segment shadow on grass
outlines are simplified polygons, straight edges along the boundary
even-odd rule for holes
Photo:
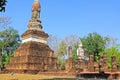
[[[71,78],[55,78],[51,79],[27,79],[30,80],[83,80],[83,79]],[[21,80],[19,79],[8,79],[11,80]]]
[[[42,79],[45,80],[82,80],[82,79],[70,78],[56,78],[52,79]]]

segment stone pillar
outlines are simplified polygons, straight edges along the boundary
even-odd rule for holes
[[[104,56],[100,57],[99,62],[99,70],[100,72],[104,72],[104,62],[103,57]]]
[[[116,74],[109,74],[108,79],[106,80],[119,80]]]
[[[68,60],[66,64],[66,70],[69,71],[71,70],[73,66],[72,61],[72,47],[70,45],[68,48]]]
[[[119,80],[120,78],[120,74],[118,74],[116,78]]]
[[[68,48],[68,54],[69,58],[72,58],[72,47],[70,45]]]
[[[99,72],[99,66],[98,62],[94,62],[94,68],[95,72]]]
[[[109,75],[107,80],[112,80],[114,78],[112,74]]]
[[[94,55],[92,54],[90,54],[89,59],[89,63],[88,67],[89,65],[89,70],[90,72],[94,72]]]
[[[108,64],[107,54],[105,52],[103,56],[104,64],[104,71],[107,72],[108,72],[108,66],[107,62]]]
[[[112,58],[112,72],[116,72],[117,71],[117,67],[116,58],[114,55]]]

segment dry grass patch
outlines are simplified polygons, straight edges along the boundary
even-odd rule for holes
[[[56,77],[49,76],[45,76],[37,75],[23,74],[16,74],[12,75],[8,74],[0,74],[0,80],[45,80],[43,79],[49,80],[54,78]]]

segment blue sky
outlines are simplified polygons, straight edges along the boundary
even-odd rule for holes
[[[120,42],[120,0],[40,0],[41,8],[41,19],[43,27],[43,29],[46,33],[55,35],[62,38],[69,35],[74,34],[75,34],[81,37],[86,36],[87,36],[88,33],[93,32],[97,32],[102,35],[104,36],[109,35],[119,39]],[[19,31],[20,35],[21,34],[27,29],[28,22],[31,17],[31,8],[34,0],[8,0],[8,2],[6,8],[6,12],[4,13],[0,13],[0,16],[7,16],[11,17],[11,22],[12,20],[11,26],[12,26]]]

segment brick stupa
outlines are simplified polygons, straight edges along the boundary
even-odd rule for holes
[[[15,51],[14,56],[13,58],[10,58],[10,62],[6,67],[7,71],[13,71],[19,73],[35,73],[49,71],[54,71],[58,69],[58,63],[57,58],[53,56],[54,54],[52,50],[51,50],[47,44],[47,39],[49,36],[49,35],[45,33],[42,29],[42,27],[40,19],[40,12],[41,8],[40,4],[38,0],[34,0],[34,2],[32,8],[32,16],[30,20],[29,19],[28,30],[24,33],[23,33],[21,37],[22,37],[22,43],[19,48]]]

